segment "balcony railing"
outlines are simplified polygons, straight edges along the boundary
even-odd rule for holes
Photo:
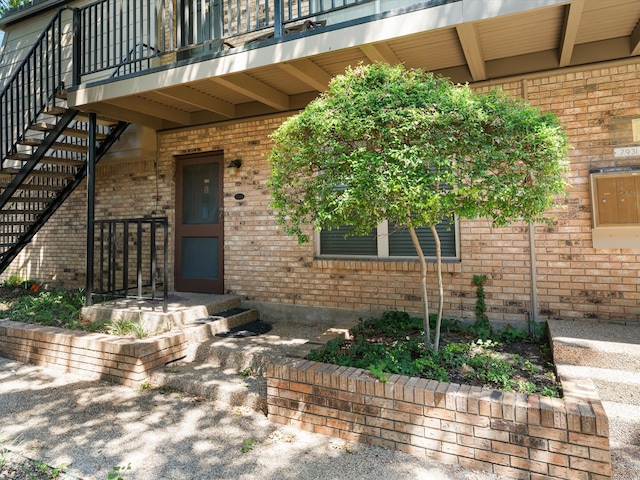
[[[427,8],[460,0],[102,0],[78,9],[78,28],[76,36],[76,60],[81,66],[79,73],[84,76],[108,71],[104,78],[140,71],[159,63],[156,58],[168,53],[178,53],[177,60],[203,53],[215,53],[225,48],[241,47],[266,40],[321,27],[329,23],[334,24],[355,20],[399,8]]]

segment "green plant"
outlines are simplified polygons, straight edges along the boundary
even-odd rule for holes
[[[20,275],[16,274],[13,274],[10,276],[2,282],[2,286],[8,288],[18,288],[23,286],[24,281]]]
[[[139,389],[142,391],[150,389],[152,386],[151,382],[147,380],[145,380],[139,385]]]
[[[526,330],[512,327],[511,325],[507,325],[507,327],[500,331],[494,334],[494,338],[498,339],[503,342],[508,343],[512,343],[522,341],[528,339],[530,336]]]
[[[153,333],[147,331],[141,323],[129,320],[120,319],[113,322],[105,323],[103,327],[105,332],[111,335],[124,336],[133,336],[140,339],[149,337]]]
[[[78,324],[81,309],[84,304],[84,293],[80,290],[76,291],[60,290],[54,290],[52,291],[44,291],[34,296],[26,296],[19,299],[10,306],[6,313],[12,320],[30,323],[36,323],[51,326],[64,327],[69,324]]]
[[[107,476],[107,480],[124,480],[123,476],[121,475],[125,475],[125,472],[127,472],[131,470],[131,463],[130,463],[126,466],[116,466],[112,467],[113,471],[108,473]]]
[[[2,439],[0,437],[0,467],[2,467],[7,461],[8,452],[6,448],[4,447],[4,443]]]
[[[504,354],[498,351],[506,346],[497,338],[477,338],[475,328],[462,327],[458,322],[450,322],[452,333],[464,340],[445,342],[439,353],[428,350],[420,340],[422,335],[421,320],[400,312],[386,312],[379,318],[361,319],[356,327],[351,330],[351,340],[334,339],[328,342],[324,349],[310,352],[307,358],[311,360],[365,369],[374,377],[383,382],[387,382],[390,373],[434,379],[438,381],[449,381],[449,374],[460,375],[485,385],[506,390],[514,390],[529,394],[533,388],[540,390],[533,382],[528,382],[528,377],[539,376],[542,368],[516,354]]]
[[[243,439],[243,444],[241,448],[241,452],[243,453],[247,453],[252,450],[255,446],[257,442],[256,440],[250,439]]]
[[[547,322],[537,322],[529,319],[528,324],[530,335],[533,341],[538,342],[545,338],[547,330]]]
[[[252,368],[250,367],[244,369],[239,371],[238,374],[243,377],[248,377],[253,375],[254,373]]]
[[[472,281],[476,288],[477,299],[476,300],[475,314],[476,318],[474,326],[474,330],[480,338],[485,339],[491,335],[491,326],[488,317],[486,313],[487,309],[485,299],[484,283],[489,279],[484,275],[474,275]]]
[[[66,466],[65,464],[55,467],[50,466],[44,462],[37,460],[33,460],[34,464],[39,471],[48,478],[56,479],[62,472]],[[25,473],[30,480],[35,479],[40,477],[35,475],[31,472],[28,472],[27,469],[24,469]]]
[[[377,379],[381,382],[386,383],[389,379],[389,378],[384,372],[380,366],[375,365],[371,365],[368,369],[372,376]]]

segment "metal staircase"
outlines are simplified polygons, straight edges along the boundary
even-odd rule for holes
[[[86,176],[89,158],[99,161],[125,130],[128,124],[117,120],[99,117],[95,123],[91,123],[87,114],[67,106],[64,79],[76,75],[62,69],[63,47],[63,30],[62,15],[65,9],[60,9],[0,93],[0,273],[2,273]]]

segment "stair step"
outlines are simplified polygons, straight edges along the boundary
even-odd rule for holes
[[[0,215],[4,216],[5,215],[29,215],[36,216],[41,214],[43,210],[33,209],[25,209],[13,210],[1,209],[0,211]]]
[[[63,131],[62,136],[72,137],[77,138],[84,139],[88,139],[88,131],[81,129],[68,127]],[[43,132],[48,132],[54,129],[56,125],[45,122],[36,122],[31,128],[31,130]],[[108,137],[106,134],[97,132],[96,136],[97,140],[103,140]]]
[[[82,160],[68,159],[49,156],[44,156],[40,161],[40,163],[79,167],[84,166],[85,162]],[[16,153],[7,155],[6,159],[8,159],[26,162],[31,158],[31,155],[24,153]]]
[[[49,106],[44,109],[43,113],[50,115],[56,116],[60,116],[65,114],[69,109],[64,107],[56,106]],[[96,120],[98,125],[112,127],[118,124],[119,122],[118,120],[98,115]],[[81,122],[88,122],[88,114],[83,112],[79,112],[75,119]]]
[[[548,322],[549,330],[552,338],[553,356],[555,364],[562,364],[588,366],[616,370],[623,370],[634,372],[640,372],[640,329],[628,325],[606,324],[601,324],[586,322],[559,321],[554,320]]]
[[[270,325],[274,329],[261,335],[243,338],[234,338],[216,337],[206,346],[200,347],[196,360],[223,368],[231,368],[239,371],[249,369],[255,373],[260,374],[264,373],[267,364],[275,358],[305,358],[311,349],[316,348],[334,334],[328,334],[332,329],[326,324],[311,325],[306,327],[304,332],[291,331],[292,324],[285,322],[277,322]]]
[[[188,365],[170,366],[161,371],[154,372],[150,380],[153,385],[178,391],[216,401],[231,407],[247,408],[267,414],[266,389],[266,379],[261,376],[241,376],[238,371],[224,370],[212,365],[204,364]]]
[[[640,372],[633,372],[622,370],[562,364],[556,363],[556,368],[559,375],[565,382],[568,378],[571,382],[579,383],[581,379],[590,379],[595,387],[601,400],[640,406]]]
[[[54,142],[49,149],[54,150],[59,150],[80,153],[88,153],[88,147],[84,145],[80,145],[63,142]],[[31,138],[27,138],[17,142],[21,145],[36,147],[40,146],[43,142],[43,139]]]
[[[46,185],[20,184],[17,189],[17,191],[36,191],[49,192],[53,194],[57,194],[61,190],[62,186],[50,185]],[[0,184],[0,190],[5,189],[9,186],[9,183]]]
[[[35,169],[28,175],[31,177],[51,178],[64,179],[74,179],[74,173],[49,171],[45,170]],[[0,175],[8,175],[12,176],[17,174],[21,171],[15,168],[5,168],[0,170]]]
[[[0,221],[0,227],[7,226],[28,226],[32,224],[34,222],[24,221]],[[1,235],[7,233],[5,232],[1,233],[0,234]]]

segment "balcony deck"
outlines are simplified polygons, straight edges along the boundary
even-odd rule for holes
[[[111,78],[84,77],[81,85],[69,89],[69,103],[77,108],[148,126],[156,130],[188,126],[300,109],[325,89],[331,77],[343,72],[346,66],[380,61],[433,71],[459,82],[482,82],[607,61],[626,61],[640,54],[640,3],[626,0],[492,0],[435,0],[419,3],[382,0],[355,5],[315,16],[318,27],[272,35],[277,26],[260,30],[257,38],[240,43],[227,37],[218,49],[203,50],[178,60],[178,50],[167,51],[150,63],[162,63],[140,71]]]

